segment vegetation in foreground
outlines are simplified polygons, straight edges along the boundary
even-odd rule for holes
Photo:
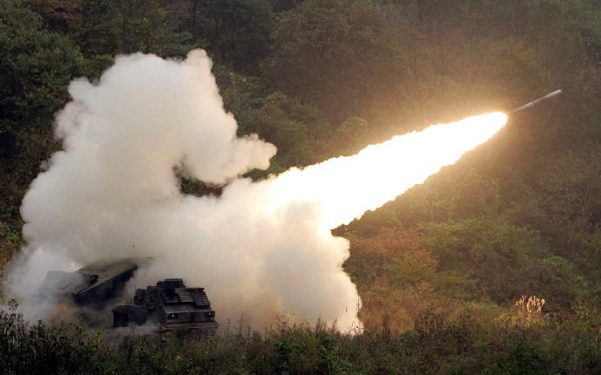
[[[291,326],[281,321],[263,335],[244,329],[229,329],[216,336],[193,337],[177,331],[162,341],[158,336],[129,336],[111,339],[99,332],[91,332],[78,325],[49,326],[27,324],[16,312],[0,312],[0,371],[4,374],[116,374],[238,374],[243,373],[272,374],[363,374],[367,373],[532,374],[593,374],[601,372],[601,343],[597,336],[601,326],[601,317],[591,311],[579,310],[576,317],[562,322],[540,313],[541,300],[531,298],[517,303],[512,312],[492,321],[480,322],[468,311],[450,321],[431,309],[417,317],[414,330],[400,334],[392,333],[385,324],[377,330],[356,335],[342,334],[327,326]]]

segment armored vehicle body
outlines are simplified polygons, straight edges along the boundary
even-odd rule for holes
[[[173,278],[158,282],[155,286],[150,286],[145,289],[137,289],[132,304],[116,306],[113,310],[113,327],[123,327],[131,325],[142,325],[150,322],[158,325],[160,331],[168,331],[176,329],[195,330],[206,332],[214,332],[218,326],[215,320],[215,311],[211,309],[210,302],[203,288],[187,288],[181,278]]]

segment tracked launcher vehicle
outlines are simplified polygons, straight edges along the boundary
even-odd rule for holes
[[[40,290],[40,299],[52,302],[56,304],[53,318],[62,319],[76,315],[93,326],[106,327],[111,326],[110,317],[104,315],[107,307],[112,308],[112,327],[139,326],[147,324],[158,326],[160,333],[177,329],[201,332],[215,332],[218,326],[215,320],[215,313],[203,288],[187,288],[182,278],[166,279],[144,289],[137,289],[131,304],[116,304],[124,301],[123,294],[127,282],[133,277],[139,266],[149,263],[151,259],[123,258],[92,263],[74,272],[54,271],[48,272]]]
[[[126,327],[132,325],[143,325],[149,323],[158,324],[160,332],[172,331],[177,329],[192,330],[209,333],[215,332],[218,327],[215,317],[215,311],[211,309],[210,302],[203,288],[187,288],[181,278],[160,280],[155,286],[150,286],[145,289],[137,289],[132,304],[117,305],[113,310],[113,327]]]

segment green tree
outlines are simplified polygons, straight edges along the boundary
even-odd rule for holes
[[[270,3],[266,0],[192,0],[189,19],[185,28],[203,42],[210,54],[226,65],[230,66],[241,72],[248,74],[257,74],[260,64],[270,51],[272,46],[271,33],[273,22],[272,12]]]
[[[3,243],[0,247],[6,250],[16,250],[21,241],[14,238],[20,231],[20,224],[18,208],[25,189],[38,172],[39,166],[56,146],[52,136],[52,116],[67,101],[68,95],[66,89],[68,82],[82,73],[85,60],[68,39],[59,34],[47,31],[38,15],[10,0],[0,0],[0,178],[3,182],[2,195],[0,202],[0,226],[9,225],[2,230],[11,235],[1,236]]]
[[[574,273],[568,262],[562,259],[548,258],[545,244],[537,233],[505,223],[501,221],[480,219],[436,224],[423,225],[422,239],[425,246],[430,248],[438,258],[441,272],[459,273],[465,277],[475,279],[484,294],[473,296],[477,298],[487,297],[496,302],[510,303],[523,294],[536,295],[554,303],[569,305],[574,296],[573,288],[577,286],[573,277]],[[449,286],[442,284],[442,288]]]
[[[267,140],[274,143],[278,148],[278,154],[277,159],[282,167],[300,166],[309,164],[318,161],[315,154],[316,148],[316,142],[311,133],[311,126],[318,125],[311,121],[316,119],[310,109],[304,106],[299,102],[280,93],[274,93],[265,98],[263,105],[251,114],[250,122],[259,134]]]
[[[183,55],[191,46],[188,33],[179,33],[175,31],[175,24],[171,22],[161,1],[157,0],[132,0],[128,1],[114,0],[81,0],[80,13],[76,19],[73,34],[83,53],[87,56],[99,56],[106,55],[113,56],[120,53],[132,53],[136,52],[153,53],[164,56]]]
[[[332,122],[337,123],[351,115],[357,115],[369,119],[378,99],[389,96],[397,89],[396,85],[403,70],[400,56],[391,40],[384,20],[374,8],[358,2],[343,0],[309,0],[288,12],[281,13],[276,29],[276,50],[270,64],[269,72],[273,85],[285,93],[299,98],[315,105],[325,113]]]
[[[84,59],[68,39],[58,34],[50,32],[44,27],[39,16],[27,9],[16,6],[13,0],[1,0],[0,5],[0,63],[2,67],[0,71],[0,120],[4,123],[29,123],[38,118],[46,119],[62,106],[67,99],[66,84],[75,76],[80,73],[84,64]]]
[[[42,16],[42,17],[46,22],[49,29],[56,32],[67,33],[71,32],[75,22],[81,10],[81,0],[24,0],[23,3],[24,4]]]
[[[262,138],[276,145],[279,153],[272,159],[272,165],[268,172],[272,173],[288,167],[305,165],[323,160],[330,152],[322,149],[328,145],[332,135],[332,128],[320,111],[280,92],[270,92],[259,78],[246,76],[229,71],[218,65],[215,69],[218,75],[226,108],[234,114],[238,123],[238,134],[256,133]]]

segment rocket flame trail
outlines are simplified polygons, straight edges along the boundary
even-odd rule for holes
[[[357,318],[360,301],[357,289],[341,266],[349,256],[349,241],[332,235],[331,229],[361,216],[365,211],[376,209],[442,168],[457,161],[466,152],[489,139],[505,124],[507,117],[501,113],[486,114],[392,138],[381,144],[369,146],[354,156],[334,158],[301,170],[295,168],[257,183],[239,176],[254,168],[267,168],[276,148],[255,136],[236,137],[237,125],[232,115],[225,112],[206,53],[196,50],[183,61],[165,60],[153,55],[119,56],[98,82],[75,80],[68,89],[72,99],[57,116],[56,135],[62,140],[64,150],[53,154],[46,170],[37,175],[21,206],[27,246],[12,260],[3,279],[5,295],[17,297],[27,318],[42,319],[53,307],[48,296],[41,302],[39,290],[48,270],[73,270],[95,261],[127,257],[151,257],[153,261],[139,270],[128,286],[128,295],[166,277],[184,277],[187,285],[205,287],[220,322],[238,321],[242,313],[257,330],[268,325],[276,312],[286,311],[299,321],[336,323],[339,329],[361,328]],[[225,186],[221,197],[183,195],[174,168],[197,180]]]
[[[268,206],[272,209],[294,202],[316,202],[323,211],[323,224],[325,228],[332,229],[360,217],[364,212],[378,208],[413,186],[422,183],[431,175],[439,171],[442,167],[455,163],[466,152],[487,141],[503,127],[507,121],[507,116],[499,111],[487,114],[470,117],[453,123],[436,125],[421,131],[395,137],[384,143],[369,146],[353,156],[334,158],[302,170],[292,169],[278,176],[274,181],[269,197]]]

